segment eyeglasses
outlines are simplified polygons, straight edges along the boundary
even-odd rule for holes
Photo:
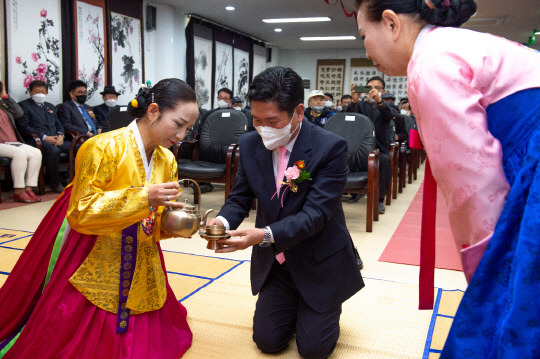
[[[87,91],[71,91],[76,95],[87,95]]]
[[[378,86],[368,86],[371,87],[373,89],[375,89],[379,91],[383,90],[385,88]]]
[[[228,97],[219,97],[218,95],[218,100],[230,101],[230,98]]]

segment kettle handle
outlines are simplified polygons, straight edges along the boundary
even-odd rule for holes
[[[193,183],[195,187],[194,189],[196,192],[198,197],[200,200],[201,196],[201,193],[200,188],[198,184],[195,180],[191,179],[180,179],[179,181],[178,179],[178,183],[181,187],[181,182],[184,181],[189,181]],[[198,210],[200,214],[201,208],[201,201],[199,200],[198,206]]]

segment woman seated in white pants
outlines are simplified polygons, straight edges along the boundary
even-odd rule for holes
[[[29,203],[39,202],[42,200],[32,191],[32,187],[37,187],[38,178],[42,160],[42,156],[40,150],[31,146],[24,144],[14,124],[14,120],[23,116],[23,109],[12,99],[7,94],[5,90],[4,83],[0,81],[0,157],[6,157],[11,158],[11,173],[14,185],[14,192],[13,199],[18,202]]]

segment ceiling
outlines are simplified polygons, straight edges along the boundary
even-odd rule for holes
[[[354,0],[152,0],[152,2],[171,5],[185,13],[192,13],[261,40],[272,46],[282,49],[340,49],[363,48],[362,40],[336,41],[300,41],[300,36],[321,36],[354,35],[358,38],[354,16],[347,18],[341,4],[350,14],[354,9]],[[462,27],[490,33],[521,43],[526,43],[535,28],[540,30],[540,0],[476,0],[478,9],[477,14]],[[326,16],[331,17],[331,22],[316,23],[270,24],[262,22],[262,18],[307,17]],[[540,50],[540,34],[533,48]],[[225,11],[227,4],[235,7],[235,11]],[[283,31],[278,33],[273,30],[278,26]]]

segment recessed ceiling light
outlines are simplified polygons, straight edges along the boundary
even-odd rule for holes
[[[235,7],[233,6],[226,6],[225,10],[226,9],[228,11],[234,11],[235,9]]]
[[[326,36],[324,37],[301,37],[300,39],[303,41],[322,41],[335,40],[339,41],[344,40],[356,40],[356,37],[354,36]]]
[[[275,28],[274,31],[277,32],[282,32],[282,29],[280,28]]]
[[[268,19],[263,19],[262,21],[266,23],[285,23],[306,22],[323,22],[330,21],[332,20],[328,17],[308,17],[304,18],[290,18]]]

